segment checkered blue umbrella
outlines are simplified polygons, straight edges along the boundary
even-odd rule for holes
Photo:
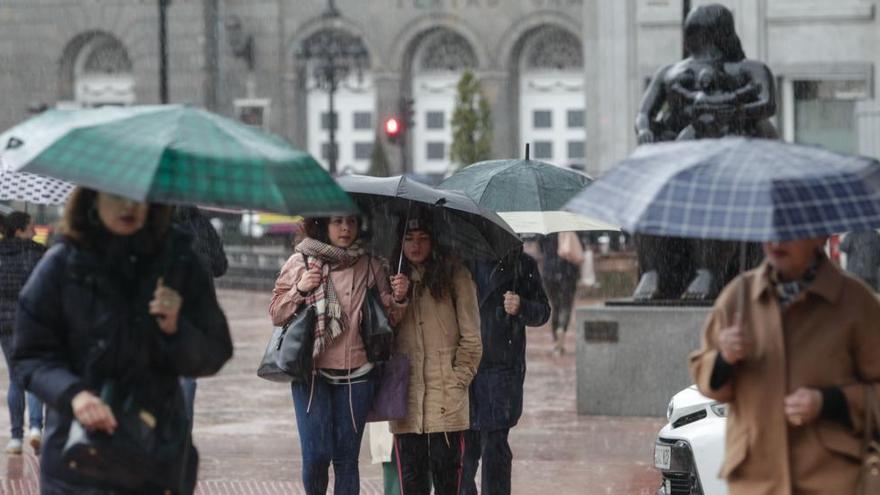
[[[880,227],[880,163],[873,159],[830,152],[823,149],[770,140],[735,138],[723,138],[648,145],[642,146],[566,204],[567,210],[600,219],[636,233],[707,239],[750,241],[791,240],[817,237],[848,231],[859,231]]]

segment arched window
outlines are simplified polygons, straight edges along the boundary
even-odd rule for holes
[[[536,29],[527,34],[521,54],[520,67],[520,149],[524,149],[525,143],[530,142],[533,158],[563,166],[582,165],[585,161],[585,120],[584,97],[583,53],[580,40],[573,34],[561,28],[547,25]]]
[[[120,41],[107,33],[91,33],[76,41],[79,45],[73,64],[73,96],[76,104],[82,106],[127,105],[135,103],[135,86],[132,70],[132,63],[127,51]]]
[[[412,133],[414,150],[414,171],[419,173],[438,174],[446,172],[450,162],[449,151],[452,141],[451,121],[455,103],[457,84],[464,70],[477,68],[477,58],[471,44],[461,35],[445,28],[437,28],[422,37],[415,52],[414,74],[412,83],[414,104],[414,128]]]

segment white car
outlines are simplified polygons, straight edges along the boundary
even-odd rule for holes
[[[724,450],[726,419],[726,405],[705,397],[692,385],[675,395],[670,402],[667,411],[668,422],[659,432],[654,451],[654,466],[662,473],[663,481],[656,495],[724,495],[728,493],[726,483],[717,477],[724,457]]]

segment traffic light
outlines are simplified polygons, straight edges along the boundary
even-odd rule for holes
[[[413,128],[414,124],[414,98],[404,97],[399,99],[399,115],[407,129]]]
[[[384,125],[384,130],[388,141],[395,144],[399,142],[402,131],[402,127],[401,123],[397,117],[393,116],[386,119]]]

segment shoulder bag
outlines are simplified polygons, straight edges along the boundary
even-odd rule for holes
[[[393,344],[393,330],[385,312],[383,301],[373,272],[372,257],[368,261],[369,272],[373,281],[372,287],[368,284],[362,308],[362,315],[360,331],[366,354],[369,361],[375,363],[387,361],[390,357]]]
[[[305,382],[312,371],[313,365],[312,355],[314,344],[314,331],[317,319],[317,311],[314,305],[307,305],[303,304],[299,311],[284,325],[274,329],[257,371],[258,376],[267,380],[275,382]],[[303,254],[305,269],[309,269],[307,256]]]
[[[149,486],[158,488],[165,493],[192,493],[195,487],[195,474],[197,470],[198,455],[191,443],[188,433],[188,423],[184,415],[168,416],[160,412],[161,407],[148,408],[138,403],[133,393],[123,386],[112,381],[106,381],[101,389],[100,397],[112,410],[119,426],[112,435],[99,431],[88,431],[77,421],[73,420],[60,459],[67,469],[85,478],[92,479],[104,486],[139,492]]]

